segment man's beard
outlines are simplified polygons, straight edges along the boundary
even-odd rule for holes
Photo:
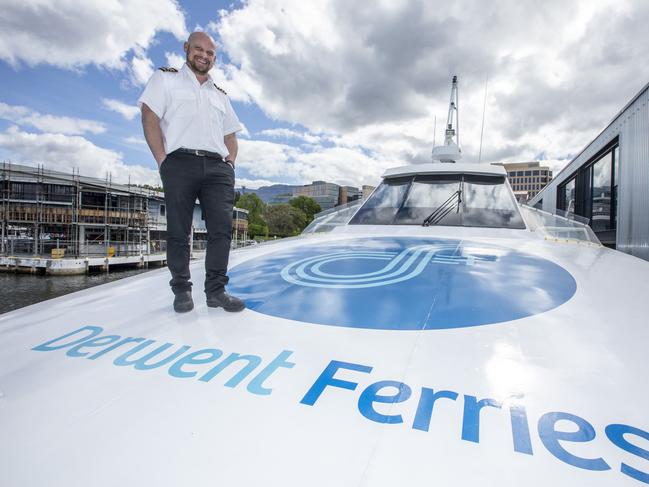
[[[189,55],[186,56],[186,61],[188,65],[192,68],[192,70],[202,75],[204,75],[208,73],[211,68],[209,62],[206,66],[198,65],[194,62],[195,56],[194,58],[190,60]]]

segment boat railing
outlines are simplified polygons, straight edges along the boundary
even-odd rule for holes
[[[329,232],[336,227],[345,225],[350,221],[352,217],[363,202],[363,200],[358,200],[329,209],[316,214],[313,221],[303,230],[302,234],[321,233]]]
[[[581,243],[587,243],[597,245],[601,245],[599,240],[588,223],[588,219],[579,216],[572,213],[563,215],[549,213],[542,210],[525,205],[520,205],[520,209],[530,231],[536,232],[548,240],[565,241],[571,241]]]

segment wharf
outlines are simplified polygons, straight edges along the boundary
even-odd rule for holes
[[[166,253],[157,253],[155,254],[142,254],[123,256],[105,256],[70,258],[55,258],[36,256],[6,256],[0,257],[0,272],[29,273],[51,275],[73,275],[84,274],[93,271],[101,271],[108,272],[112,266],[128,266],[140,268],[151,266],[166,266]]]

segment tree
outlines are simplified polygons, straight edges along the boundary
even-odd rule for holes
[[[248,225],[248,235],[251,237],[268,237],[269,232],[268,227],[264,224],[255,224],[253,223]]]
[[[285,237],[297,235],[306,227],[306,216],[303,211],[288,204],[281,204],[277,205],[271,205],[267,206],[264,212],[264,218],[268,225],[269,233],[276,236]]]
[[[263,213],[266,206],[256,193],[245,193],[238,198],[235,205],[239,208],[245,209],[249,211],[248,220],[248,233],[251,237],[260,236],[266,236],[268,233],[268,227],[263,217]]]
[[[260,223],[259,220],[262,219],[262,215],[265,205],[256,193],[245,193],[236,201],[236,205],[238,208],[247,209],[249,212],[249,221],[256,223]]]
[[[315,215],[321,211],[321,206],[312,198],[304,196],[299,196],[289,200],[289,205],[300,210],[305,214],[307,219],[306,222],[307,224],[313,221]]]

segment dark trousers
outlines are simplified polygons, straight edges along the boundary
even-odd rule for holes
[[[220,292],[228,282],[227,269],[230,249],[234,195],[234,170],[231,165],[219,158],[208,156],[197,156],[185,153],[173,152],[162,162],[160,173],[165,194],[167,229],[167,263],[172,276],[170,283],[174,294],[191,290],[189,265],[190,253],[190,238],[196,199],[200,201],[207,229],[207,239],[205,292],[209,295]]]

